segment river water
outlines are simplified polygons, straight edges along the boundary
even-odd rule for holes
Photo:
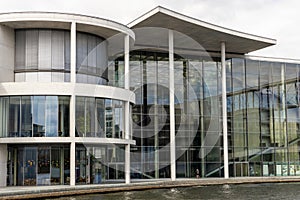
[[[242,200],[259,200],[263,199],[294,200],[300,200],[300,183],[269,183],[267,184],[251,184],[229,185],[206,186],[192,187],[188,187],[165,189],[159,189],[140,191],[121,192],[115,193],[101,194],[97,194],[77,196],[57,198],[57,200],[173,200],[196,199],[206,199],[215,200],[219,199]]]

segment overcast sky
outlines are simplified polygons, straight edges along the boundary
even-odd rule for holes
[[[74,13],[90,15],[104,18],[116,21],[121,23],[126,24],[148,11],[159,5],[167,8],[201,20],[225,27],[261,36],[272,38],[277,40],[277,45],[258,51],[251,53],[254,55],[300,59],[300,0],[181,0],[122,0],[118,1],[108,0],[0,0],[0,12],[23,11],[50,11]]]

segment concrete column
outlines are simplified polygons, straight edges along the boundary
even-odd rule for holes
[[[70,78],[72,83],[75,83],[76,81],[76,22],[72,22],[71,24],[71,28],[70,43],[70,69],[71,75],[70,73],[71,78]]]
[[[176,180],[176,161],[175,134],[175,118],[174,95],[174,40],[173,31],[169,29],[169,84],[170,112],[170,154],[171,174],[171,180]]]
[[[129,184],[131,180],[130,179],[130,146],[128,143],[125,147],[125,183],[128,184]]]
[[[129,35],[125,35],[124,40],[124,62],[125,68],[124,81],[125,81],[124,85],[125,87],[124,88],[128,90],[130,89],[130,82],[129,63],[129,49],[130,39]],[[130,126],[130,103],[128,100],[125,104],[124,110],[125,112],[125,121],[124,125],[125,131],[125,139],[129,140],[130,138],[131,133]],[[125,183],[128,184],[130,183],[130,146],[128,143],[125,147]]]
[[[76,164],[75,151],[75,142],[71,142],[70,149],[70,184],[71,186],[75,186],[76,176],[75,172],[76,168],[75,169]]]
[[[228,143],[227,124],[227,105],[226,86],[226,75],[225,50],[225,42],[221,42],[221,58],[222,76],[222,112],[223,130],[223,140],[224,164],[224,178],[229,178],[228,153]]]
[[[75,117],[76,99],[75,100],[76,96],[75,95],[71,95],[70,102],[70,138],[72,142],[71,141],[70,152],[70,185],[75,185],[75,178],[76,180],[75,173],[75,167],[76,163],[75,154],[75,141],[74,143],[75,135]]]
[[[70,148],[70,185],[74,187],[76,179],[75,168],[76,164],[75,153],[75,149],[76,145],[74,141],[75,135],[75,107],[76,97],[75,95],[71,95],[70,104],[70,136],[72,143],[71,141]],[[70,45],[71,45],[70,50],[70,59],[71,79],[71,83],[76,83],[76,22],[72,22],[71,24],[71,28]]]
[[[125,75],[124,79],[125,83],[124,82],[125,89],[128,89],[129,91],[130,83],[129,66],[129,51],[130,39],[129,35],[125,35],[124,40],[124,60],[125,70],[124,70],[125,72],[124,77]]]
[[[8,153],[7,148],[7,144],[1,144],[0,147],[0,162],[1,160],[0,165],[0,187],[6,186],[7,182],[6,183],[7,179],[7,155]]]

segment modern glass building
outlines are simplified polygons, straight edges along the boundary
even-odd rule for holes
[[[276,44],[276,40],[240,32],[207,23],[158,6],[126,26],[109,20],[86,16],[60,13],[30,12],[0,14],[0,186],[103,184],[113,182],[129,183],[138,180],[162,179],[179,180],[183,178],[238,177],[300,176],[300,132],[299,87],[300,61],[292,60],[249,56],[248,53]]]

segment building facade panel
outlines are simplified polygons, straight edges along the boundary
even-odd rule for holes
[[[0,61],[1,59],[0,68],[2,72],[1,74],[0,72],[0,81],[3,82],[13,82],[14,80],[14,60],[15,56],[14,51],[14,45],[15,39],[14,34],[14,30],[8,27],[1,25],[0,26]]]

